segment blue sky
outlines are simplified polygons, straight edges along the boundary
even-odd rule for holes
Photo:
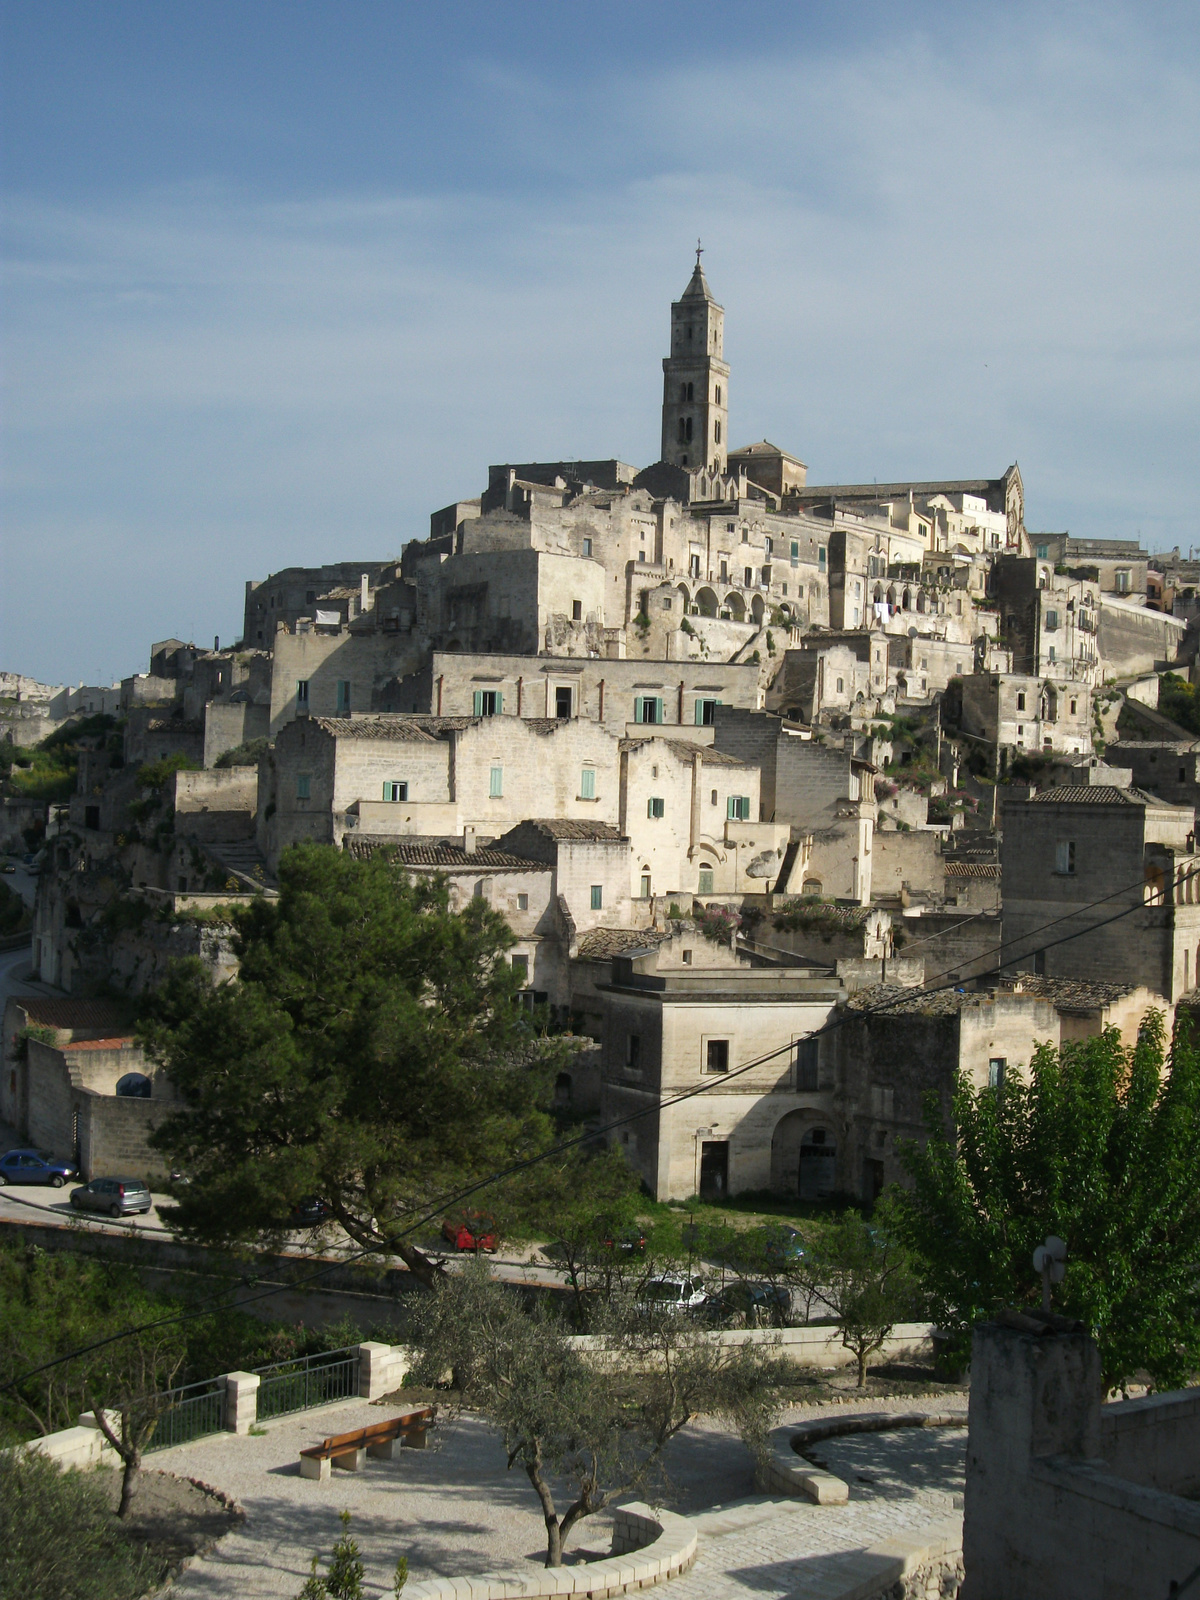
[[[697,234],[713,290],[725,306],[732,442],[768,437],[803,457],[815,482],[996,474],[1021,461],[1030,527],[1144,539],[1153,549],[1200,543],[1196,517],[1200,223],[1200,29],[1195,6],[608,3],[375,4],[367,0],[151,4],[9,0],[2,20],[4,243],[4,563],[0,602],[0,666],[56,682],[105,679],[144,669],[153,638],[237,636],[245,580],[292,563],[388,556],[427,531],[430,510],[482,488],[489,461],[617,455],[638,465],[654,459],[669,303],[685,285]]]

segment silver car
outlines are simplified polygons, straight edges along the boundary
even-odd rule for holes
[[[147,1184],[142,1180],[126,1177],[94,1178],[87,1184],[74,1189],[70,1196],[71,1204],[78,1209],[103,1212],[115,1218],[147,1212],[152,1208],[152,1198]]]

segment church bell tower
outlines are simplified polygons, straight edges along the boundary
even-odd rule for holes
[[[707,471],[725,474],[727,463],[727,418],[729,366],[723,360],[723,308],[714,300],[701,267],[702,248],[698,243],[694,272],[681,298],[671,306],[671,354],[663,360],[664,379],[661,459],[692,472]]]

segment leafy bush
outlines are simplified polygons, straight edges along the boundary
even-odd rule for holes
[[[174,772],[185,770],[199,770],[199,764],[181,752],[174,752],[153,763],[146,764],[139,768],[137,778],[138,788],[149,789],[156,789],[161,787]]]
[[[217,769],[227,770],[232,768],[257,766],[260,759],[268,747],[267,737],[260,737],[243,743],[221,755],[215,763]]]
[[[152,1558],[128,1534],[109,1508],[105,1484],[98,1474],[62,1470],[54,1461],[38,1452],[17,1452],[0,1458],[0,1600],[137,1600],[158,1578]]]
[[[1158,710],[1193,734],[1200,735],[1200,703],[1197,699],[1195,687],[1174,673],[1166,673],[1160,679]]]

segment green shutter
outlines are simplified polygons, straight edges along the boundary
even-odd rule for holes
[[[595,799],[595,770],[591,768],[583,768],[581,774],[581,797],[585,799]]]
[[[697,699],[694,706],[694,721],[697,726],[703,725],[703,700]]]
[[[475,689],[473,697],[473,714],[480,717],[483,713],[483,692]]]
[[[654,715],[653,720],[655,724],[663,724],[663,702],[661,698],[656,697],[653,702],[654,706]]]
[[[738,815],[737,800],[735,796],[730,795],[727,799],[727,820],[738,820]]]
[[[503,713],[503,695],[502,691],[497,691],[495,695],[495,714],[499,715]]]

